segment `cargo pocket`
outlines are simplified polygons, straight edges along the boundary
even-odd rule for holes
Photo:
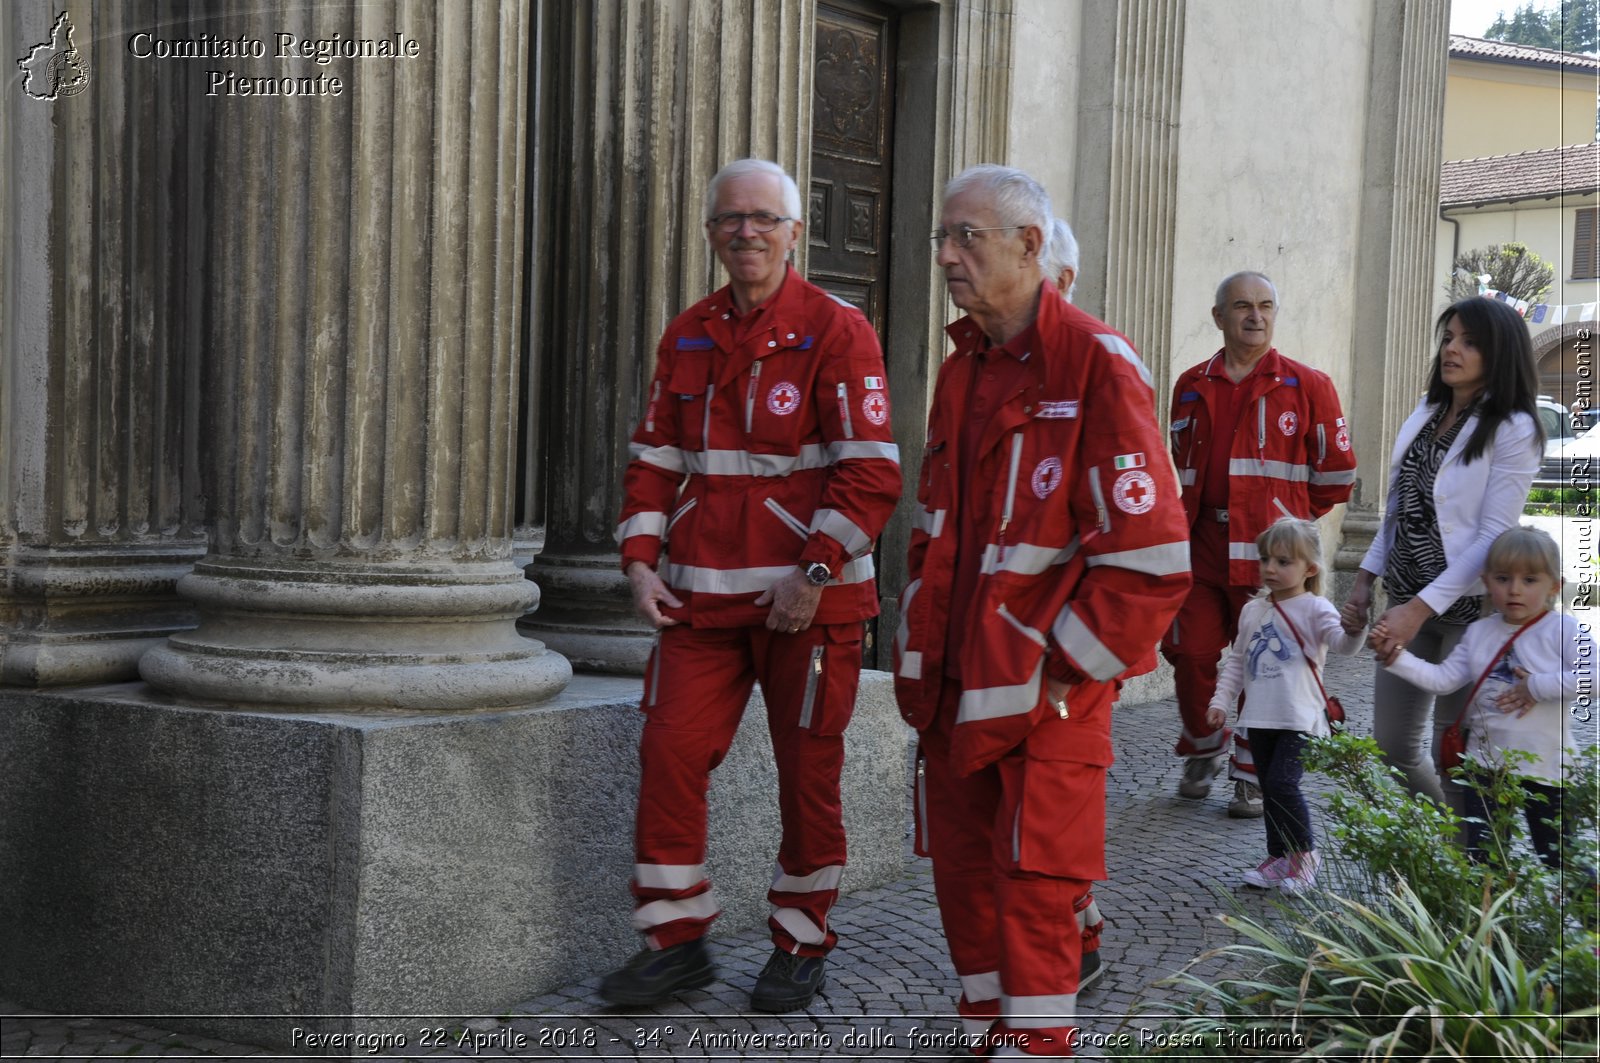
[[[711,380],[711,356],[709,352],[679,350],[667,386],[669,395],[661,401],[671,401],[679,404],[680,437],[686,450],[706,450],[709,433],[709,416],[714,389]]]
[[[810,649],[797,726],[821,736],[841,735],[845,730],[852,716],[858,686],[861,656],[861,625],[856,623],[826,625],[821,641]]]
[[[1010,864],[1018,870],[1064,878],[1098,880],[1106,878],[1105,857],[1106,799],[1104,767],[1074,761],[1038,759],[1030,755],[1006,758],[1002,763],[1011,832],[1009,843]],[[1040,729],[1059,725],[1048,720]]]

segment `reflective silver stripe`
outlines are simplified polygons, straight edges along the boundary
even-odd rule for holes
[[[819,532],[832,538],[841,544],[850,556],[856,556],[871,548],[872,538],[848,517],[838,511],[830,509],[820,509],[814,512],[809,532]]]
[[[1263,395],[1258,401],[1258,452],[1265,450],[1266,424],[1265,398]]]
[[[854,439],[853,430],[850,416],[848,392],[846,383],[842,381],[837,386],[837,395],[843,433],[846,439]]]
[[[1099,528],[1102,533],[1109,533],[1111,529],[1108,510],[1106,506],[1101,485],[1098,465],[1092,465],[1089,470],[1089,479],[1091,494],[1099,520]]]
[[[810,532],[804,524],[774,499],[770,497],[764,500],[764,505],[781,520],[803,540],[808,539]]]
[[[1318,449],[1318,459],[1319,463],[1326,460],[1326,426],[1319,423],[1316,427],[1317,431]]]
[[[1021,1029],[1042,1029],[1073,1025],[1076,1014],[1076,993],[1066,994],[1031,996],[1002,995],[1001,1018],[1008,1028]]]
[[[628,538],[640,535],[664,536],[667,526],[667,514],[659,511],[647,511],[635,514],[618,525],[614,534],[615,542],[621,543]]]
[[[681,448],[673,446],[647,447],[640,444],[630,444],[630,454],[633,459],[673,472],[681,474],[688,470],[687,455]]]
[[[708,892],[681,899],[667,899],[652,901],[636,909],[633,915],[633,925],[635,929],[645,931],[680,919],[712,919],[718,914],[719,908],[712,892]]]
[[[634,879],[638,886],[649,889],[686,890],[697,885],[706,878],[704,864],[687,865],[636,864],[634,868]]]
[[[1012,858],[1014,862],[1020,862],[1021,858],[1020,849],[1020,823],[1022,808],[1020,801],[1014,814],[1012,833]]]
[[[701,439],[703,444],[710,440],[710,423],[713,397],[715,388],[715,384],[708,384],[706,395],[706,401],[703,424],[703,430]]]
[[[747,435],[753,431],[753,409],[758,390],[758,383],[763,363],[758,359],[752,364],[747,393],[745,410],[746,416],[746,429]]]
[[[886,459],[898,463],[898,446],[892,443],[856,441],[854,442],[834,442],[827,445],[829,464],[843,460],[871,459],[876,458]]]
[[[1077,921],[1080,932],[1103,921],[1101,914],[1096,901],[1091,900],[1086,908],[1077,912]]]
[[[1014,434],[1011,452],[1009,479],[1000,527],[1002,534],[1013,517],[1015,496],[1020,464],[1020,459],[1023,446],[1023,436],[1020,431]]]
[[[986,575],[1001,571],[1013,572],[1025,575],[1036,575],[1046,571],[1050,566],[1064,564],[1076,554],[1080,545],[1076,536],[1066,547],[1058,548],[1041,546],[1028,543],[1008,544],[1002,552],[998,544],[987,544],[981,559],[980,573]]]
[[[807,674],[798,726],[803,729],[811,727],[815,701],[821,686],[823,645],[819,644],[813,648],[810,667]]]
[[[1040,646],[1046,646],[1046,640],[1041,632],[1023,623],[1010,612],[1003,603],[997,610],[998,615],[1013,627]]]
[[[682,463],[689,473],[708,475],[773,477],[785,476],[799,470],[825,468],[830,462],[823,447],[815,443],[801,446],[797,455],[759,454],[744,450],[715,450],[682,452]]]
[[[737,594],[760,593],[785,576],[797,570],[794,565],[769,566],[748,568],[718,569],[669,563],[662,568],[662,579],[673,589],[712,594]],[[867,555],[847,563],[828,585],[861,583],[873,578],[875,571],[871,557]]]
[[[655,432],[654,414],[662,392],[663,381],[658,379],[653,382],[652,393],[648,408],[645,426],[647,432]]]
[[[976,974],[959,976],[964,996],[969,1003],[976,1003],[1000,998],[1002,989],[999,971],[992,971]]]
[[[798,909],[786,907],[776,907],[771,917],[800,944],[820,945],[826,939],[826,931],[816,926],[806,914]]]
[[[934,511],[930,511],[925,508],[921,508],[914,514],[913,527],[924,532],[931,538],[936,538],[941,535],[947,514],[947,510],[942,509]]]
[[[792,876],[784,873],[780,865],[776,868],[771,888],[775,892],[800,893],[838,889],[844,869],[842,865],[831,865],[823,867],[806,876]]]
[[[1260,561],[1260,552],[1257,546],[1252,542],[1240,543],[1232,541],[1229,545],[1229,560]]]
[[[1293,482],[1303,482],[1309,480],[1309,469],[1303,465],[1280,461],[1251,458],[1232,458],[1229,463],[1229,476],[1268,476]]]
[[[672,515],[666,526],[666,533],[670,534],[671,531],[678,521],[698,504],[698,498],[691,498],[676,510]]]
[[[1035,669],[1029,681],[1021,685],[965,689],[960,696],[957,724],[1000,718],[1030,713],[1038,703],[1041,686],[1042,662]]]
[[[1120,355],[1136,369],[1144,383],[1153,386],[1151,377],[1144,363],[1135,350],[1120,337],[1113,334],[1097,334],[1096,338],[1108,351]]]
[[[1295,518],[1295,514],[1290,511],[1278,497],[1274,496],[1272,500],[1275,507],[1279,510],[1283,517],[1293,519]]]
[[[901,655],[901,661],[898,674],[903,678],[918,680],[922,679],[922,663],[923,655],[921,651],[903,651]]]
[[[1071,656],[1081,670],[1094,679],[1101,681],[1110,680],[1125,670],[1127,666],[1114,655],[1076,614],[1069,603],[1064,607],[1052,626],[1052,632],[1059,646]]]
[[[1335,485],[1354,484],[1356,477],[1356,471],[1352,470],[1326,472],[1312,471],[1308,479],[1311,484],[1328,485]]]
[[[1086,560],[1089,567],[1106,566],[1122,568],[1157,576],[1176,574],[1190,571],[1189,543],[1185,541],[1091,556]]]
[[[1182,486],[1193,486],[1196,481],[1196,469],[1181,469],[1179,472],[1179,481]]]

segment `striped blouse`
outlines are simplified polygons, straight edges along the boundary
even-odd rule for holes
[[[1397,481],[1395,538],[1383,577],[1392,606],[1411,600],[1447,567],[1433,496],[1434,482],[1441,462],[1458,434],[1474,412],[1476,401],[1460,414],[1449,430],[1434,437],[1446,407],[1442,404],[1417,434],[1402,460]],[[1468,624],[1478,620],[1482,612],[1482,597],[1474,595],[1460,597],[1438,618],[1447,623]]]

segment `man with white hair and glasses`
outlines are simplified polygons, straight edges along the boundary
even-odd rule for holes
[[[837,895],[847,853],[839,790],[844,731],[852,713],[861,663],[862,621],[879,612],[871,549],[902,491],[881,351],[874,330],[858,310],[804,280],[787,261],[802,232],[800,195],[791,177],[770,161],[748,159],[728,164],[712,179],[706,195],[706,236],[731,283],[673,319],[659,345],[643,418],[633,437],[617,537],[637,610],[660,631],[645,679],[634,877],[635,926],[645,934],[645,949],[602,981],[600,995],[615,1004],[646,1007],[717,977],[703,940],[718,910],[704,868],[708,776],[728,751],[754,683],[761,683],[777,770],[782,833],[769,899],[774,953],[752,989],[751,1007],[772,1013],[803,1008],[824,982],[825,957],[838,940],[827,918]]]
[[[978,165],[948,184],[934,243],[950,296],[967,315],[947,328],[956,348],[940,369],[930,416],[896,650],[896,692],[902,714],[920,733],[917,774],[918,850],[932,858],[936,895],[962,994],[958,1007],[972,1043],[993,1057],[1071,1055],[1083,946],[1074,910],[1105,875],[1105,776],[1112,757],[1110,714],[1122,678],[1153,669],[1155,644],[1189,586],[1186,534],[1178,488],[1157,423],[1149,375],[1126,337],[1062,299],[1040,265],[1053,217],[1048,197],[1029,175],[1008,167]]]

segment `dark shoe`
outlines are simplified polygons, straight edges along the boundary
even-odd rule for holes
[[[804,956],[776,949],[760,974],[751,995],[751,1005],[754,1010],[772,1013],[797,1011],[809,1004],[825,979],[825,958]]]
[[[1229,755],[1227,749],[1215,755],[1191,757],[1187,759],[1178,788],[1179,796],[1195,800],[1205,798],[1210,792],[1214,778],[1227,768]]]
[[[606,975],[599,986],[599,993],[609,1003],[618,1005],[647,1006],[662,1002],[676,992],[704,987],[716,979],[717,972],[701,938],[660,950],[645,949],[638,953],[620,968]]]
[[[1105,973],[1105,968],[1097,951],[1082,953],[1080,964],[1080,971],[1077,992],[1081,994],[1090,988]]]
[[[1234,797],[1228,806],[1227,813],[1230,818],[1261,818],[1264,813],[1264,804],[1261,791],[1258,785],[1236,779]]]

